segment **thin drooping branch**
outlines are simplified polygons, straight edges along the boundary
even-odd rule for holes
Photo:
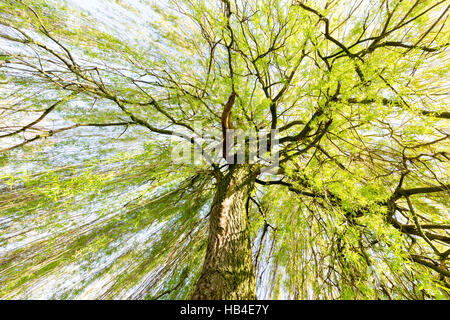
[[[47,138],[52,136],[55,134],[66,131],[82,127],[109,127],[126,126],[135,125],[138,123],[132,122],[123,122],[121,123],[98,123],[76,124],[71,126],[50,130],[48,130],[43,133],[37,135],[18,144],[2,149],[0,149],[0,153],[4,153],[24,146],[38,140]]]
[[[408,189],[398,189],[392,198],[397,199],[402,196],[406,196],[405,197],[413,195],[424,194],[440,192],[446,191],[450,191],[450,184],[446,184],[448,185],[436,186],[424,187],[420,187]]]
[[[33,121],[19,129],[12,132],[6,134],[0,135],[0,138],[3,138],[15,135],[16,134],[26,131],[26,130],[31,128],[35,125],[41,121],[51,112],[57,107],[62,104],[65,103],[77,95],[77,92],[73,92],[66,97],[56,102],[46,109],[45,110],[37,119]]]

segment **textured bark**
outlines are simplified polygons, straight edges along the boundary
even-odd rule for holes
[[[234,165],[226,175],[218,182],[216,194],[210,212],[210,225],[208,243],[202,273],[196,285],[192,299],[206,300],[255,299],[255,276],[253,267],[250,236],[248,227],[247,204],[257,173],[257,167],[249,165]]]

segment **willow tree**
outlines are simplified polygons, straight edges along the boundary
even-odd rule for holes
[[[358,0],[350,1],[230,1],[172,0],[164,2],[121,0],[76,1],[4,0],[0,4],[0,142],[1,185],[0,206],[0,298],[46,298],[249,299],[257,298],[398,299],[448,298],[450,242],[448,164],[448,59],[447,1]],[[225,130],[230,128],[262,132],[278,130],[278,142],[269,144],[268,153],[280,152],[277,170],[269,172],[263,159],[241,163],[228,162]],[[199,126],[206,132],[223,132],[224,153],[219,158],[181,163],[173,160],[174,135],[192,145],[192,152],[203,146],[192,136]]]

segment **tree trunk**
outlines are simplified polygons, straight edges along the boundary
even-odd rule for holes
[[[229,171],[218,183],[215,197],[210,212],[210,224],[208,242],[202,273],[196,285],[191,299],[206,300],[256,299],[255,292],[255,276],[253,268],[251,245],[248,224],[247,206],[251,190],[254,186],[255,180],[258,170],[256,166],[246,165],[233,165]]]

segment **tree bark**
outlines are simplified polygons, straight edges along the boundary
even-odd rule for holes
[[[255,290],[255,276],[253,266],[247,208],[249,197],[259,170],[256,166],[248,165],[233,165],[226,175],[218,181],[216,193],[210,212],[210,222],[208,242],[202,273],[196,285],[192,298],[196,300],[229,300],[233,299],[240,300],[256,299]]]

